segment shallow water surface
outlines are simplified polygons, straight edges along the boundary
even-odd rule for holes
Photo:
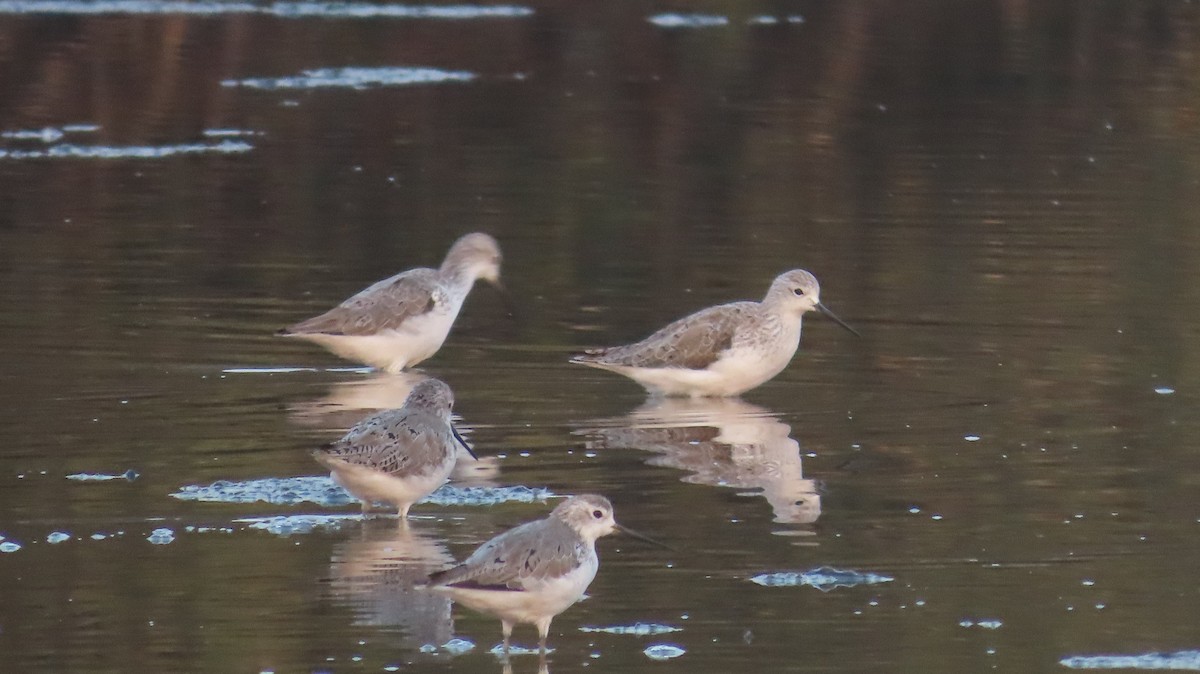
[[[1200,523],[1196,337],[1200,332],[1200,81],[1197,7],[1185,2],[710,2],[696,5],[116,2],[0,1],[0,351],[0,670],[57,672],[592,671],[1049,671],[1114,668],[1196,668]],[[802,350],[782,375],[737,400],[652,400],[626,379],[566,362],[575,349],[629,342],[700,306],[760,296],[779,271],[807,267],[822,281],[822,301],[864,334],[860,340],[815,314],[806,320]],[[544,515],[562,494],[606,494],[621,522],[672,545],[671,552],[617,536],[600,540],[601,569],[585,600],[553,621],[550,656],[495,657],[500,624],[413,586],[505,528]],[[500,239],[514,315],[485,284],[474,290],[444,348],[414,373],[383,375],[272,334],[405,267],[437,264],[455,237],[478,229]],[[366,517],[308,455],[373,410],[395,407],[422,376],[441,377],[455,389],[457,423],[477,452],[405,527],[390,517]],[[514,640],[532,647],[537,632],[521,625]]]

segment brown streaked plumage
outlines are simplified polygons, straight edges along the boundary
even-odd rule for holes
[[[412,504],[431,493],[447,479],[455,464],[458,445],[466,446],[452,426],[450,416],[454,396],[447,384],[435,379],[426,379],[416,384],[401,408],[384,411],[361,420],[340,439],[312,453],[314,458],[331,471],[331,478],[361,501],[364,513],[368,511],[372,502],[381,501],[397,505],[402,521]]]

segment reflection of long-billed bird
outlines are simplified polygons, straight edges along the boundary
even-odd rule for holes
[[[411,527],[379,526],[383,522],[363,521],[361,536],[356,536],[334,546],[330,569],[331,580],[329,589],[335,600],[350,606],[357,616],[356,624],[378,626],[401,626],[406,635],[405,641],[414,651],[427,644],[439,646],[450,640],[454,634],[450,598],[414,589],[415,585],[424,581],[429,573],[454,561],[441,542]]]
[[[771,505],[777,522],[803,524],[815,522],[820,516],[821,502],[815,481],[804,477],[799,443],[790,437],[791,428],[771,415],[767,410],[735,398],[703,399],[660,398],[651,400],[625,417],[611,421],[611,425],[582,429],[577,432],[594,438],[587,443],[589,447],[634,448],[654,452],[659,455],[649,460],[649,464],[689,471],[686,482],[744,489],[758,489]]]
[[[312,341],[346,359],[394,372],[416,365],[436,353],[444,341],[475,281],[481,278],[499,286],[501,255],[498,243],[488,234],[474,233],[462,237],[453,244],[439,269],[419,268],[409,270],[371,285],[325,313],[280,330],[278,334]]]
[[[819,301],[820,287],[814,276],[805,270],[793,270],[776,277],[762,302],[742,301],[707,308],[671,323],[640,342],[629,345],[592,350],[573,358],[572,362],[612,371],[631,378],[653,393],[696,397],[717,396],[736,396],[769,380],[785,368],[799,347],[802,318],[807,311],[817,310],[857,336],[856,331],[838,318]]]
[[[459,446],[470,450],[451,424],[451,411],[454,399],[449,386],[437,379],[426,379],[415,386],[400,409],[388,410],[364,419],[337,441],[313,452],[314,458],[331,471],[331,478],[361,501],[364,514],[376,500],[397,505],[401,520],[406,518],[411,505],[434,491],[447,480],[455,464]]]
[[[349,380],[334,383],[328,395],[321,399],[289,405],[290,419],[297,424],[332,432],[344,432],[362,419],[364,411],[401,408],[414,386],[430,378],[426,375],[410,372],[393,373],[377,372]],[[464,447],[458,446],[457,458],[449,480],[457,485],[492,487],[499,473],[500,460],[494,456],[483,456],[473,460]],[[455,424],[464,437],[470,438],[471,429],[469,425]]]

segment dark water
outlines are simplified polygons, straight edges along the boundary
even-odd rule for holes
[[[186,501],[171,495],[186,488],[320,475],[307,451],[403,392],[314,348],[270,334],[401,268],[437,262],[458,234],[488,230],[504,245],[506,280],[520,307],[511,319],[487,287],[473,293],[445,347],[422,368],[455,387],[463,426],[487,461],[464,480],[493,495],[508,487],[608,494],[622,522],[673,544],[678,553],[605,538],[591,597],[554,621],[549,669],[567,671],[1055,671],[1068,658],[1200,649],[1198,386],[1200,382],[1200,12],[1193,2],[963,2],[539,3],[433,12],[418,7],[0,2],[0,129],[35,137],[0,137],[0,535],[20,549],[0,554],[0,669],[7,671],[497,671],[498,622],[412,593],[411,578],[448,563],[506,526],[542,515],[553,502],[418,506],[411,530],[351,517],[290,536],[255,527],[248,517],[356,514],[353,504]],[[807,320],[803,349],[785,373],[738,401],[652,404],[627,380],[565,363],[574,348],[626,342],[702,305],[760,296],[774,274],[796,266],[815,272],[828,305],[865,334],[858,340],[818,317]],[[829,588],[759,585],[752,576],[822,567],[889,576],[893,581]],[[641,622],[683,629],[651,637],[580,630]],[[661,663],[642,653],[651,644],[676,644],[685,654]],[[131,471],[136,480],[77,481],[66,476]],[[447,653],[452,637],[475,644],[465,655]],[[512,671],[537,671],[537,658],[517,657]]]

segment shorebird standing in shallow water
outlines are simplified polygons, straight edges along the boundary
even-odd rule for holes
[[[472,233],[462,237],[453,244],[439,269],[415,268],[378,282],[361,291],[325,313],[280,330],[277,334],[309,340],[326,348],[342,358],[362,363],[394,373],[423,361],[438,351],[445,339],[475,281],[482,278],[499,288],[501,253],[496,239],[484,233]]]
[[[812,274],[803,270],[793,270],[776,277],[762,302],[741,301],[708,308],[671,323],[640,342],[630,345],[592,350],[572,358],[572,362],[608,370],[630,377],[652,393],[697,397],[738,395],[771,379],[787,366],[799,346],[803,314],[812,310],[820,312],[854,334],[860,334],[837,317],[819,301],[819,283]]]
[[[331,478],[361,501],[364,514],[368,512],[372,503],[378,501],[397,505],[402,523],[406,518],[411,505],[431,493],[444,483],[454,468],[458,444],[476,456],[450,423],[453,395],[449,386],[437,379],[427,379],[417,383],[401,408],[385,411],[362,420],[337,441],[313,452],[314,458],[331,471]]]
[[[599,563],[595,548],[595,539],[619,531],[658,545],[663,545],[616,524],[611,503],[604,496],[578,495],[561,502],[546,518],[521,525],[486,542],[458,566],[430,575],[428,585],[434,590],[448,593],[453,599],[475,610],[499,617],[502,623],[504,654],[508,653],[512,628],[519,623],[535,624],[539,632],[539,650],[544,654],[551,620],[581,599],[597,572]]]

